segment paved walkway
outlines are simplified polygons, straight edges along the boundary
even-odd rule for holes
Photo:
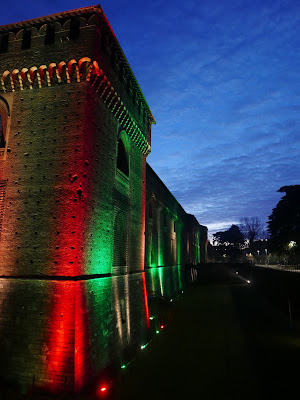
[[[222,273],[212,276],[205,273],[203,278],[180,297],[175,300],[175,309],[173,321],[165,329],[149,346],[140,353],[139,357],[128,370],[124,370],[124,375],[112,399],[149,399],[153,400],[166,399],[244,399],[273,399],[282,398],[286,399],[299,398],[292,395],[294,388],[299,393],[298,387],[300,356],[300,332],[289,328],[289,320],[274,309],[255,292],[255,288],[248,284],[239,276],[232,276]]]
[[[260,264],[256,264],[257,267],[273,269],[285,271],[291,272],[300,273],[300,267],[298,266],[288,266],[276,265]]]

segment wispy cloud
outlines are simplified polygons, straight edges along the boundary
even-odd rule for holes
[[[292,0],[265,1],[257,0],[232,0],[222,2],[218,0],[156,0],[148,1],[102,0],[101,4],[129,61],[155,117],[157,122],[152,131],[152,152],[148,159],[151,165],[187,211],[195,214],[201,224],[205,224],[211,229],[225,229],[244,216],[259,216],[264,222],[280,198],[277,190],[283,185],[299,184],[300,170],[300,62],[299,47],[300,2]],[[8,3],[3,5],[0,17],[1,24],[61,11],[61,4],[57,1],[32,2],[33,7],[24,7],[20,0],[16,0],[13,9]],[[66,10],[90,4],[86,0],[66,0],[63,5]]]

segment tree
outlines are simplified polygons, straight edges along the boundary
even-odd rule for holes
[[[277,191],[285,194],[273,210],[272,213],[269,217],[268,226],[268,230],[270,234],[272,252],[273,251],[279,254],[285,254],[289,256],[299,257],[300,243],[300,185],[283,186]]]
[[[254,240],[258,238],[260,234],[263,230],[263,225],[260,221],[258,217],[243,217],[245,218],[241,218],[239,227],[244,236],[249,240],[249,247],[252,247]]]
[[[244,244],[245,239],[238,226],[233,224],[228,230],[218,232],[213,235],[213,239],[219,244],[216,246],[211,246],[211,251],[210,253],[215,262],[229,263],[240,262],[244,262],[245,258],[241,249],[243,242]]]
[[[239,248],[244,242],[245,241],[245,237],[244,236],[237,225],[233,225],[227,230],[218,232],[213,235],[214,239],[215,240],[220,244],[232,245]]]

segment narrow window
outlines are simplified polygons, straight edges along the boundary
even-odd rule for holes
[[[8,134],[7,134],[9,114],[9,107],[7,102],[4,98],[0,96],[0,157],[1,159],[3,155],[4,157],[5,150]]]
[[[4,130],[4,126],[2,116],[0,113],[0,148],[5,148],[5,141]]]
[[[80,30],[80,24],[79,20],[73,19],[71,21],[70,28],[70,32],[69,36],[70,40],[75,40],[79,38]]]
[[[121,139],[118,141],[117,160],[117,168],[127,176],[129,176],[129,169],[128,160],[126,152],[123,141]]]
[[[166,213],[163,214],[164,223],[164,227],[167,227],[167,220]]]
[[[52,25],[48,25],[47,28],[45,38],[45,45],[49,45],[54,43],[55,39],[55,27]]]
[[[0,53],[4,53],[8,51],[8,42],[9,36],[10,35],[6,34],[2,36],[1,40],[0,49]]]
[[[25,49],[29,49],[31,45],[31,30],[24,30],[23,34],[22,47],[23,51]]]
[[[127,241],[128,240],[127,233],[127,224],[126,219],[124,214],[121,213],[117,215],[115,221],[114,232],[114,236],[113,259],[113,266],[118,267],[127,266]]]

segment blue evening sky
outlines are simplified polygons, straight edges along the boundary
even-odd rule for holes
[[[122,47],[157,122],[152,129],[152,152],[148,159],[149,163],[187,211],[195,215],[201,224],[208,226],[210,232],[226,229],[246,216],[258,216],[264,223],[281,197],[277,191],[281,186],[299,184],[300,166],[300,2],[296,0],[140,0],[102,0],[101,5]],[[94,4],[89,1],[25,1],[16,0],[2,4],[0,18],[0,25]]]

